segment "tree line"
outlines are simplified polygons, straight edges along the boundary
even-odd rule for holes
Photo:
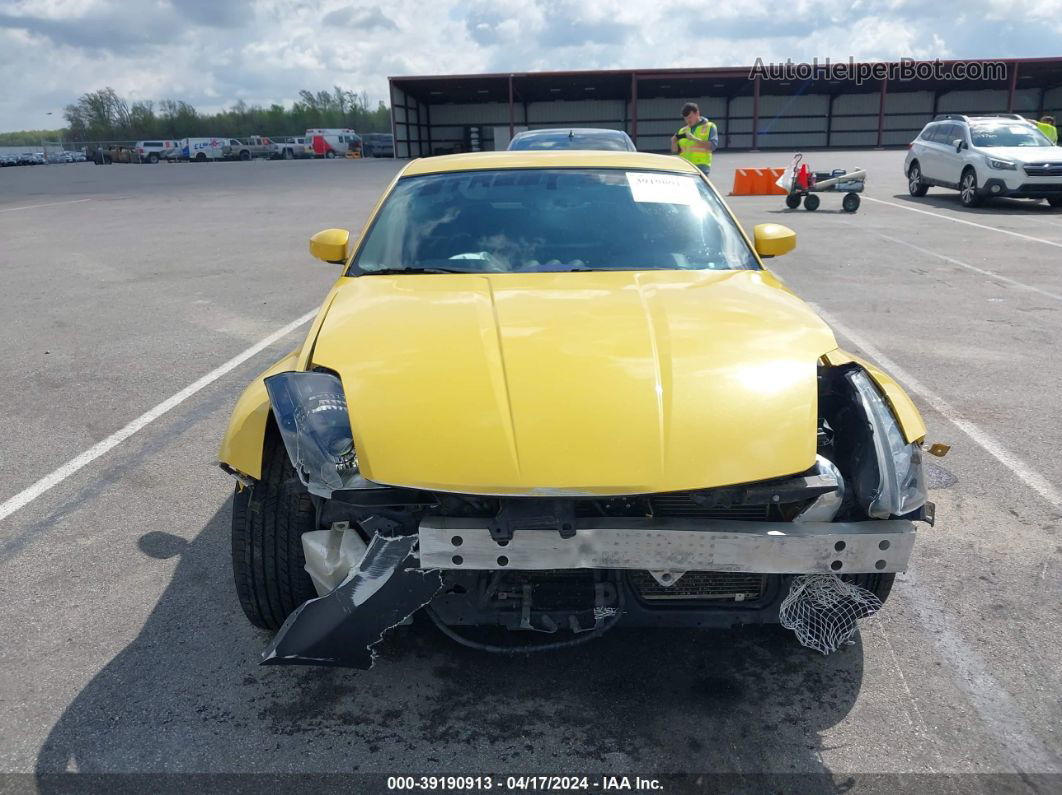
[[[390,132],[390,110],[381,100],[375,108],[371,108],[367,93],[350,91],[336,86],[330,91],[299,91],[299,98],[288,107],[278,104],[267,106],[245,104],[242,100],[217,113],[203,113],[183,100],[140,101],[128,102],[109,87],[84,94],[75,102],[66,106],[63,114],[69,126],[62,130],[0,134],[0,144],[16,145],[38,143],[43,139],[73,141],[113,141],[212,136],[241,138],[253,134],[278,135],[302,135],[308,128],[324,127],[351,128],[361,132]]]

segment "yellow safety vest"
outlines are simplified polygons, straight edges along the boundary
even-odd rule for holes
[[[1051,142],[1054,146],[1058,144],[1058,132],[1055,126],[1045,122],[1039,122],[1034,122],[1038,128]]]
[[[692,148],[694,140],[701,142],[708,142],[712,131],[717,125],[703,118],[691,129],[688,125],[681,128],[678,132],[678,147],[680,156],[695,165],[711,166],[712,161],[712,152]]]

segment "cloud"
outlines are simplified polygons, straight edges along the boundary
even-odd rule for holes
[[[637,27],[633,24],[607,20],[591,21],[580,18],[567,18],[560,16],[549,19],[538,37],[539,45],[545,47],[571,47],[592,44],[621,45],[635,34]]]
[[[133,17],[129,15],[108,12],[91,15],[86,17],[58,18],[0,13],[0,28],[24,31],[32,36],[45,39],[56,45],[70,47],[90,52],[128,53],[175,40],[179,34],[179,25],[169,24],[171,20],[164,16]]]
[[[326,25],[361,29],[366,30],[398,30],[396,23],[384,14],[379,7],[375,6],[365,8],[348,5],[330,12],[324,16],[323,21]]]
[[[251,0],[169,0],[177,16],[200,25],[211,27],[228,28],[240,27],[248,24],[254,20],[255,10]]]
[[[182,99],[209,113],[243,100],[249,104],[291,103],[300,89],[321,90],[337,85],[368,93],[371,102],[387,98],[387,76],[396,75],[616,68],[747,66],[756,61],[855,59],[1022,57],[1056,55],[1062,28],[1062,0],[992,0],[974,5],[965,0],[789,0],[744,0],[740,3],[706,4],[699,0],[664,0],[639,5],[626,0],[441,0],[386,6],[363,0],[89,0],[0,0],[0,97],[0,130],[35,128],[60,118],[63,106],[86,92],[110,85],[128,99]]]

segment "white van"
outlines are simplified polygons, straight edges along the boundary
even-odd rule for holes
[[[306,135],[314,156],[328,158],[345,157],[348,151],[356,151],[360,153],[361,147],[361,139],[353,129],[341,128],[320,128],[318,129],[307,129]]]
[[[218,137],[184,138],[180,143],[180,159],[185,160],[201,162],[209,160],[223,160],[225,156],[224,149],[229,143],[229,139]]]

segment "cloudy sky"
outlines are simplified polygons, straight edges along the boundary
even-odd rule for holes
[[[787,0],[743,0],[729,3],[675,0],[636,3],[629,0],[407,0],[385,3],[339,0],[0,0],[0,130],[61,126],[61,109],[82,93],[110,85],[128,99],[184,99],[202,110],[217,110],[241,99],[249,103],[289,103],[301,88],[324,89],[337,84],[384,100],[389,75],[571,69],[743,65],[762,60],[856,59],[1015,57],[1062,55],[1062,0]]]

